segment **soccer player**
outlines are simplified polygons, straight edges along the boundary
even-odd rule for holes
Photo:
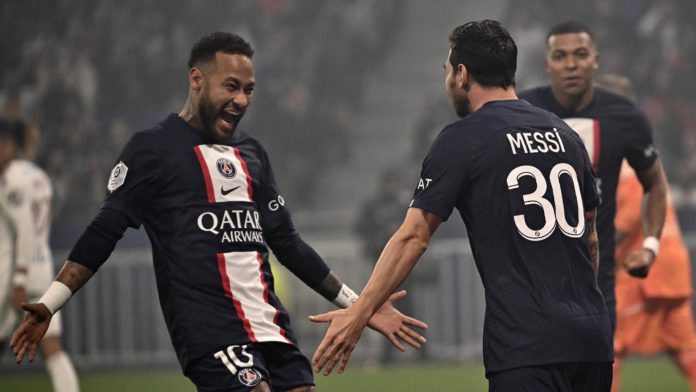
[[[16,320],[16,314],[22,311],[20,304],[29,300],[36,301],[50,285],[54,275],[52,257],[48,239],[51,220],[52,186],[48,177],[40,168],[31,162],[19,157],[32,149],[27,136],[27,127],[23,122],[0,120],[0,202],[4,225],[1,238],[5,252],[0,257],[0,263],[7,274],[3,274],[3,286],[11,282],[12,295],[10,300],[3,300],[0,304],[4,309],[0,314],[0,338],[7,339]],[[61,339],[61,317],[58,313],[51,321],[44,337],[39,344],[55,392],[79,392],[79,384],[76,372],[70,359],[63,349]],[[3,292],[7,292],[10,287],[2,287]]]
[[[643,197],[646,206],[642,216],[645,232],[644,246],[634,251],[626,260],[627,272],[635,277],[645,277],[654,261],[665,216],[666,194],[667,185],[661,162],[653,145],[651,126],[642,111],[629,99],[595,85],[595,72],[598,68],[598,53],[590,31],[585,25],[575,21],[568,21],[557,25],[550,30],[547,39],[545,63],[552,84],[521,92],[520,97],[534,105],[550,111],[564,119],[582,138],[597,176],[602,201],[598,210],[597,223],[599,237],[600,259],[598,281],[612,319],[612,326],[615,326],[615,238],[614,217],[616,209],[615,197],[621,162],[625,158],[637,173],[643,188]]]
[[[306,284],[341,307],[348,307],[357,296],[333,274],[318,254],[304,242],[295,230],[284,199],[278,192],[268,157],[259,142],[237,127],[251,102],[255,85],[252,47],[236,34],[216,32],[202,38],[192,48],[189,61],[189,91],[187,100],[179,113],[170,115],[151,129],[136,133],[126,145],[112,171],[107,185],[108,193],[102,209],[75,245],[58,276],[38,303],[23,306],[29,313],[10,341],[19,363],[28,352],[30,362],[35,354],[35,346],[45,331],[52,316],[98,270],[128,227],[144,226],[152,244],[154,265],[161,307],[176,352],[184,373],[200,391],[315,391],[311,364],[299,350],[285,310],[274,292],[273,276],[268,263],[268,247],[279,260]],[[427,327],[424,323],[401,314],[390,303],[406,293],[399,292],[371,319],[370,325],[387,336],[394,345],[403,350],[401,340],[418,348],[424,339],[408,326]]]
[[[473,254],[485,289],[486,305],[483,343],[484,363],[490,391],[610,391],[612,372],[612,345],[609,315],[596,282],[595,270],[598,254],[594,224],[595,209],[599,201],[589,159],[579,137],[558,117],[517,98],[514,86],[517,51],[515,43],[498,21],[483,20],[468,23],[454,29],[450,36],[450,51],[444,66],[446,90],[461,120],[446,126],[437,137],[423,163],[421,177],[403,223],[386,245],[367,285],[356,302],[347,309],[310,317],[313,321],[331,323],[313,358],[314,370],[328,375],[337,364],[342,372],[369,318],[408,275],[426,248],[435,230],[457,207],[466,225]]]
[[[692,293],[691,266],[688,250],[684,244],[676,213],[668,196],[667,214],[658,254],[648,277],[642,281],[631,277],[621,268],[617,268],[616,287],[617,311],[617,325],[615,335],[614,391],[620,391],[619,380],[622,361],[628,353],[654,354],[665,350],[687,379],[692,391],[696,391],[696,327],[693,320],[691,297]],[[641,247],[644,239],[640,217],[641,203],[641,185],[630,167],[624,163],[621,173],[617,193],[617,211],[615,222],[617,237],[616,259],[621,264],[634,249]]]

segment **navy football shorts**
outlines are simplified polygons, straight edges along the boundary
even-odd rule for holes
[[[610,392],[612,381],[612,362],[579,362],[577,363],[565,363],[537,366],[522,367],[496,372],[489,375],[489,392]]]
[[[273,391],[281,391],[307,385],[314,385],[313,372],[309,360],[293,345],[277,342],[264,342],[262,343],[249,343],[241,345],[233,345],[204,357],[192,361],[185,373],[196,386],[199,392],[216,392],[249,391],[263,380],[267,382]]]

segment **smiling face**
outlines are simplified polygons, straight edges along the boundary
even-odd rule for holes
[[[223,140],[231,136],[251,103],[255,83],[253,63],[249,57],[239,54],[228,54],[221,52],[217,52],[214,60],[191,70],[191,85],[194,92],[194,104],[197,108],[197,116],[204,131],[212,136],[217,140]]]
[[[592,95],[592,89],[595,71],[598,67],[598,55],[594,44],[589,34],[583,32],[579,33],[567,33],[550,36],[547,43],[546,58],[546,72],[550,75],[552,91],[561,104],[565,106],[572,102],[580,102],[589,101]]]

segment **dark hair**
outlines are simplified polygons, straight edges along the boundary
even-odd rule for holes
[[[252,58],[254,52],[249,43],[236,34],[224,32],[215,32],[203,37],[196,42],[192,48],[188,64],[189,69],[202,62],[206,62],[212,60],[219,51],[229,54],[240,54]]]
[[[580,22],[573,20],[568,20],[553,26],[547,35],[546,39],[547,43],[550,37],[556,35],[566,34],[587,33],[591,39],[593,39],[593,35],[589,28],[584,24]]]
[[[488,87],[498,86],[505,88],[515,85],[515,74],[517,63],[517,48],[514,41],[500,22],[492,20],[484,20],[471,22],[455,28],[451,33],[449,37],[451,53],[449,60],[451,65],[456,69],[459,63],[465,65],[469,73],[481,86]]]
[[[9,121],[4,119],[0,119],[0,138],[8,140],[12,140],[20,149],[24,149],[27,133],[27,128],[23,122],[18,120]]]

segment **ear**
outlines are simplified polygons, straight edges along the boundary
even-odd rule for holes
[[[599,68],[599,52],[596,52],[595,56],[595,60],[593,65],[593,69],[596,70]]]
[[[189,72],[189,82],[191,90],[196,91],[200,91],[203,84],[204,76],[201,70],[196,67],[192,67]]]
[[[468,71],[465,65],[463,64],[458,64],[457,69],[458,67],[457,80],[458,87],[463,89],[469,82]]]

